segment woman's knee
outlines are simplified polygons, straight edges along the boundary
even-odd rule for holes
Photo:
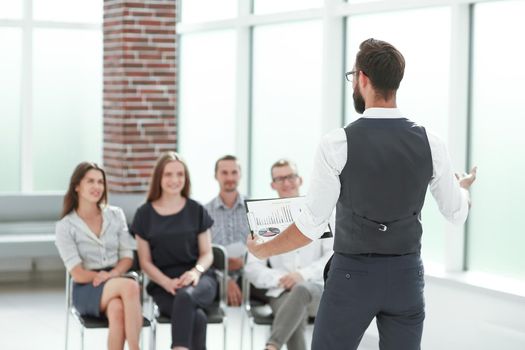
[[[110,323],[115,323],[119,324],[123,323],[124,319],[124,308],[122,300],[119,298],[113,298],[108,304],[108,306],[106,312],[107,317]]]
[[[126,278],[124,280],[123,278],[120,288],[120,294],[121,294],[123,298],[140,300],[140,286],[135,280]]]
[[[194,305],[194,299],[192,291],[193,291],[192,287],[187,287],[185,288],[177,289],[174,300],[174,304],[182,304],[186,305],[189,304]]]

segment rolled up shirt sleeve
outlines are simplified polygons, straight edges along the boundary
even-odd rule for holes
[[[57,248],[67,270],[70,271],[76,266],[82,263],[78,250],[77,245],[73,238],[71,234],[70,225],[66,222],[60,221],[56,223],[55,232],[56,233],[55,244]]]
[[[427,134],[431,150],[433,163],[433,175],[429,185],[430,191],[437,203],[440,211],[445,218],[450,222],[457,225],[463,224],[467,218],[469,210],[469,193],[466,189],[461,188],[453,170],[451,158],[444,142],[432,133],[427,132]]]
[[[315,155],[310,187],[306,197],[305,203],[301,213],[296,220],[295,223],[301,233],[312,240],[318,239],[324,233],[327,226],[330,222],[330,219],[339,197],[341,184],[339,176],[346,163],[347,153],[346,135],[343,129],[337,129],[324,136],[319,146]]]

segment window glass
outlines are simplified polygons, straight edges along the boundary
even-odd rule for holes
[[[254,14],[265,14],[279,12],[285,12],[308,9],[311,8],[319,8],[323,6],[322,0],[254,0]]]
[[[188,163],[192,184],[192,197],[205,203],[218,194],[218,187],[214,177],[214,164],[217,159],[226,154],[235,154],[235,98],[236,54],[236,39],[235,32],[231,30],[182,35],[181,39],[180,76],[179,121],[178,132],[180,153]]]
[[[186,23],[191,22],[199,22],[219,20],[229,19],[237,16],[237,0],[224,0],[220,1],[214,0],[183,0],[181,6],[181,20]]]
[[[23,14],[23,0],[0,0],[0,19],[18,19],[22,18]]]
[[[17,28],[0,28],[0,49],[2,53],[0,56],[0,75],[1,79],[0,88],[0,116],[1,121],[0,134],[0,157],[2,164],[2,172],[0,184],[0,192],[16,192],[20,191],[20,169],[21,165],[20,161],[21,105],[20,95],[21,91],[21,47],[22,39],[21,30]]]
[[[468,227],[468,268],[473,270],[525,279],[525,260],[524,256],[525,239],[522,220],[524,206],[525,188],[523,177],[525,170],[525,139],[522,134],[525,129],[525,115],[522,110],[523,86],[525,79],[525,49],[522,44],[525,25],[523,18],[525,11],[525,3],[521,1],[510,1],[478,4],[474,7],[473,46],[473,81],[471,143],[470,159],[472,164],[479,166],[479,177],[471,191],[473,204]]]
[[[64,29],[36,29],[34,33],[33,100],[32,139],[33,167],[33,190],[38,191],[65,190],[73,168],[81,161],[93,161],[101,164],[102,154],[102,44],[100,31]]]
[[[302,192],[307,193],[310,174],[316,149],[322,135],[321,106],[322,26],[320,21],[309,21],[256,27],[254,30],[253,55],[252,146],[251,192],[254,197],[277,196],[270,186],[270,166],[281,157],[289,158],[298,164],[299,171],[305,181]]]
[[[33,6],[33,15],[35,20],[72,22],[87,23],[102,23],[103,17],[103,0],[32,0]]]

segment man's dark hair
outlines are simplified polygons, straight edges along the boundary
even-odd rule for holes
[[[236,162],[240,170],[240,165],[238,161],[237,157],[236,157],[232,155],[225,155],[217,160],[215,164],[215,174],[217,173],[219,162],[222,161],[231,160]]]
[[[359,51],[356,56],[355,69],[364,73],[370,80],[374,88],[379,95],[385,99],[391,98],[399,86],[404,74],[405,62],[403,55],[392,45],[384,41],[371,38],[364,41],[360,44]]]

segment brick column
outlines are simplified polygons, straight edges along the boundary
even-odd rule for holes
[[[104,81],[103,102],[104,124],[104,166],[107,172],[110,192],[133,193],[146,191],[153,164],[160,153],[166,150],[176,150],[176,63],[175,0],[136,0],[132,1],[114,0],[104,0]]]

